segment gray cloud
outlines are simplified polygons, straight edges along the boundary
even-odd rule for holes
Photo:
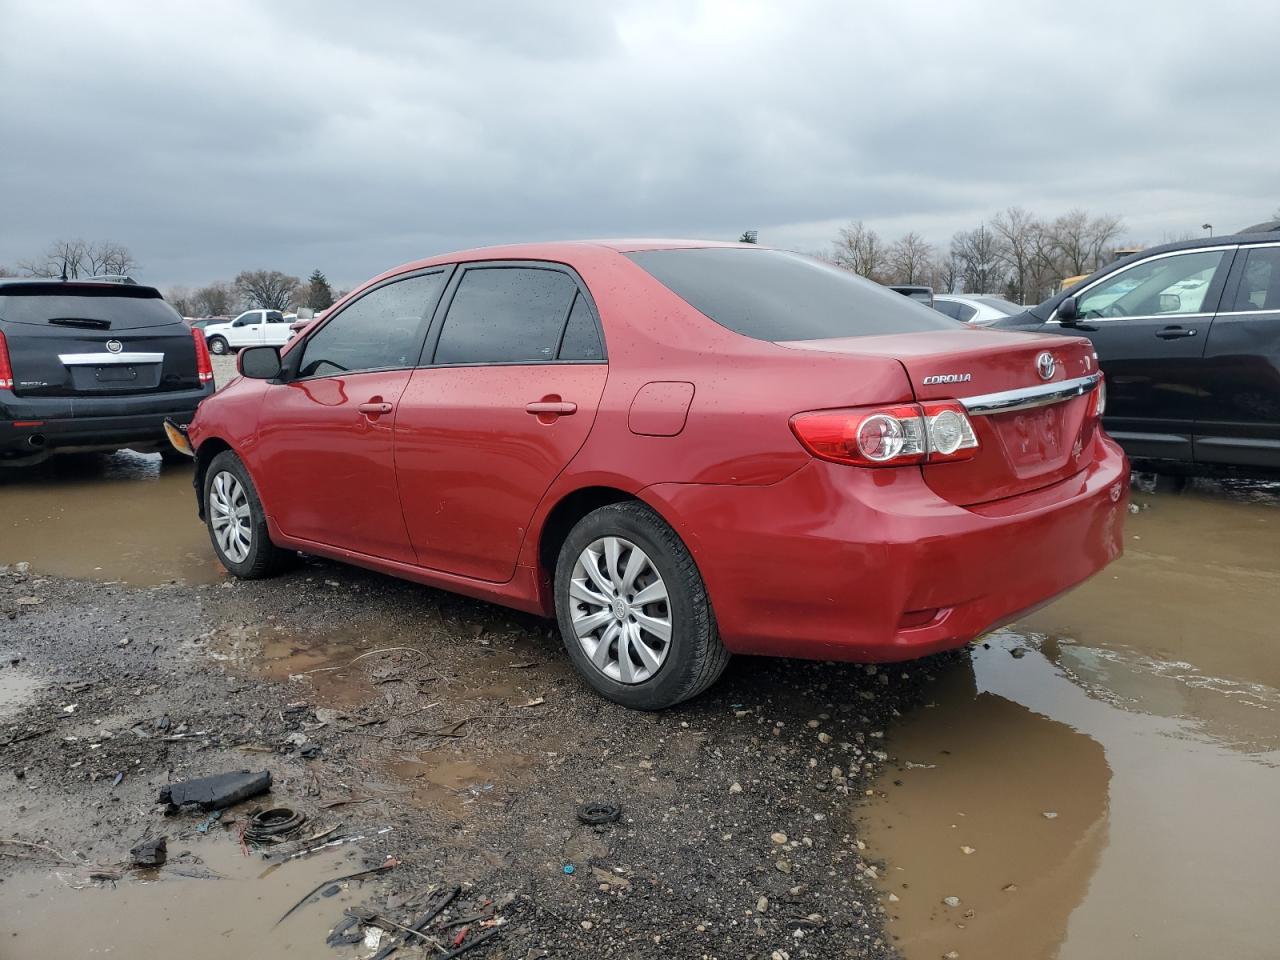
[[[757,226],[764,241],[811,249],[825,246],[840,223],[857,217],[890,234],[915,229],[937,242],[1012,203],[1052,215],[1076,206],[1125,215],[1132,239],[1153,242],[1212,221],[1223,231],[1267,216],[1280,202],[1275,166],[1280,130],[1267,48],[1280,31],[1280,7],[1262,0],[1219,6],[1184,3],[1126,5],[990,2],[977,11],[966,4],[633,2],[416,4],[373,0],[356,5],[288,2],[173,5],[6,0],[0,67],[0,176],[5,184],[0,264],[27,258],[56,236],[112,237],[131,246],[152,283],[198,283],[259,265],[303,274],[318,265],[345,286],[402,261],[460,247],[506,240],[611,235],[731,236]]]

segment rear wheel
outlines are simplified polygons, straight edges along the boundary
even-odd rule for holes
[[[219,335],[208,339],[207,344],[210,353],[217,355],[226,355],[229,351],[229,345],[227,340]]]
[[[557,616],[564,644],[576,667],[590,685],[607,698],[629,707],[647,710],[663,709],[701,693],[719,677],[731,656],[721,643],[703,581],[689,552],[677,534],[648,505],[632,502],[605,506],[587,515],[573,528],[560,551],[555,582]]]
[[[235,454],[227,449],[212,459],[205,476],[203,491],[206,521],[212,543],[219,560],[234,576],[243,579],[257,579],[269,576],[279,569],[287,555],[271,542],[263,508],[247,470]]]

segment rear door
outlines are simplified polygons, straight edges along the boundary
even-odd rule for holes
[[[284,314],[279,311],[267,311],[265,315],[265,323],[262,327],[262,342],[267,345],[282,346],[290,340],[290,323],[286,321]]]
[[[1107,379],[1108,401],[1105,425],[1108,432],[1121,442],[1131,456],[1191,460],[1193,435],[1205,385],[1204,351],[1231,262],[1234,248],[1224,247],[1152,256],[1102,278],[1076,293],[1078,322],[1063,325],[1063,332],[1087,336],[1093,343]]]
[[[332,315],[287,355],[293,372],[285,383],[271,385],[264,396],[254,467],[268,512],[288,536],[373,557],[412,563],[413,556],[400,508],[393,456],[393,427],[397,406],[421,350],[428,318],[445,283],[445,271],[437,270],[380,284]]]
[[[1213,322],[1204,353],[1205,386],[1195,439],[1195,459],[1199,462],[1280,468],[1280,243],[1241,247],[1237,253],[1221,308]]]
[[[512,577],[526,529],[543,494],[584,443],[592,424],[608,371],[598,317],[584,285],[568,270],[549,263],[478,263],[461,268],[446,299],[448,310],[434,328],[425,356],[430,362],[414,373],[401,400],[396,421],[396,464],[405,519],[418,562],[423,566],[485,581],[504,582]]]
[[[26,397],[101,397],[200,388],[192,332],[154,288],[129,285],[37,282],[0,286],[0,327],[4,330],[14,372],[14,393]]]

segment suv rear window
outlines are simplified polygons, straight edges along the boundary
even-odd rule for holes
[[[69,324],[116,330],[156,327],[182,322],[180,315],[167,303],[154,288],[129,285],[104,285],[100,287],[76,287],[61,283],[37,283],[0,284],[0,321],[44,325],[61,321],[89,321],[83,324]]]
[[[739,334],[767,341],[809,340],[936,330],[955,330],[954,322],[924,305],[845,270],[808,257],[775,250],[725,247],[640,251],[625,255],[707,317]]]

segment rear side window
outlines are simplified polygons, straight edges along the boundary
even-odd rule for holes
[[[579,293],[576,297],[568,318],[558,356],[560,360],[603,360],[604,354],[598,329],[585,298]]]
[[[757,339],[773,341],[806,340],[938,330],[954,330],[952,322],[929,307],[842,269],[804,256],[775,250],[731,248],[695,248],[633,252],[626,256],[700,312],[730,330]]]
[[[1275,247],[1254,248],[1248,251],[1238,292],[1232,311],[1280,310],[1280,248]]]
[[[104,288],[101,292],[67,293],[65,285],[32,283],[0,287],[0,320],[17,323],[122,330],[156,327],[182,322],[179,314],[152,288],[120,286]]]
[[[556,270],[514,267],[469,268],[462,277],[451,303],[441,331],[434,358],[435,364],[490,363],[514,363],[555,359],[567,316],[577,291],[577,283],[566,274]]]
[[[349,372],[407,368],[415,365],[420,347],[424,318],[440,293],[444,274],[437,272],[393,282],[372,290],[342,310],[307,339],[299,371],[301,377],[332,376]]]
[[[938,312],[957,320],[961,319],[961,313],[962,305],[956,301],[935,300],[934,307]]]

